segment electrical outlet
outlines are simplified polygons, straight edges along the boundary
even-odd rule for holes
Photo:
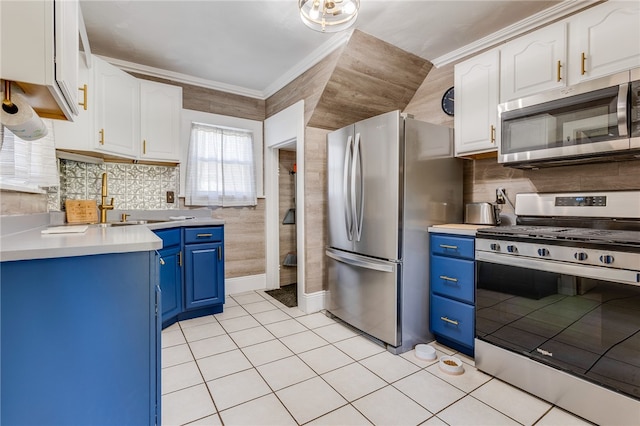
[[[499,204],[505,204],[506,202],[505,198],[506,196],[506,190],[503,188],[497,188],[496,191],[496,203]]]
[[[166,202],[169,203],[173,203],[175,202],[175,198],[174,191],[167,191],[166,194]]]

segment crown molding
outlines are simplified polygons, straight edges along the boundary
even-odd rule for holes
[[[136,73],[158,78],[166,79],[181,83],[193,85],[243,96],[265,100],[326,57],[329,54],[346,43],[350,37],[353,31],[349,31],[338,34],[328,40],[289,70],[263,91],[249,89],[189,75],[148,66],[104,56],[100,55],[95,55],[125,71]]]
[[[474,42],[436,58],[431,61],[436,68],[458,61],[463,58],[499,44],[549,23],[555,20],[563,18],[568,15],[602,2],[601,0],[567,0],[524,19],[491,34]]]

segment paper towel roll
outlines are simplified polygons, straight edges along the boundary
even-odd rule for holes
[[[0,119],[1,123],[17,136],[24,140],[30,141],[42,138],[47,135],[47,128],[45,124],[39,116],[35,112],[22,95],[15,93],[11,95],[11,100],[18,112],[12,113],[11,108],[5,108],[5,105],[2,105]]]

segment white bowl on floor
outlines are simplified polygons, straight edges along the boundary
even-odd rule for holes
[[[415,346],[415,356],[419,359],[427,361],[432,361],[436,359],[436,353],[435,348],[427,344],[419,344]]]

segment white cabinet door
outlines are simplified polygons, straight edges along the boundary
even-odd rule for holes
[[[28,1],[0,1],[0,79],[12,81],[23,89],[29,103],[41,117],[73,120],[77,112],[77,81],[78,23],[78,0],[30,0]]]
[[[73,122],[60,120],[53,120],[53,126],[55,138],[55,145],[56,149],[79,151],[93,151],[94,147],[93,140],[93,117],[95,110],[95,94],[93,82],[92,73],[86,65],[84,54],[80,54],[78,60],[78,80],[79,86],[82,90],[78,91],[80,98],[78,102],[79,111],[78,115]]]
[[[174,86],[140,79],[140,90],[141,144],[140,159],[145,160],[162,160],[179,162],[180,156],[179,132],[180,128],[180,116],[182,105],[182,87]]]
[[[139,152],[140,122],[139,91],[139,83],[137,79],[116,67],[99,58],[93,57],[94,78],[96,89],[96,101],[94,129],[94,148],[99,151],[132,158],[136,158]]]
[[[569,85],[640,66],[640,1],[608,1],[569,18]]]
[[[455,65],[455,116],[454,120],[455,128],[455,150],[456,156],[473,154],[497,150],[496,137],[496,129],[498,122],[497,106],[499,101],[499,63],[500,55],[498,49],[494,49]]]
[[[55,38],[56,48],[55,67],[56,68],[55,75],[56,81],[74,115],[78,114],[78,72],[79,65],[78,61],[79,29],[78,21],[79,17],[79,6],[77,1],[59,0],[55,2]]]
[[[562,21],[509,42],[501,48],[500,59],[500,103],[505,102],[551,89],[566,86],[566,45],[567,33],[566,29],[567,23]]]

